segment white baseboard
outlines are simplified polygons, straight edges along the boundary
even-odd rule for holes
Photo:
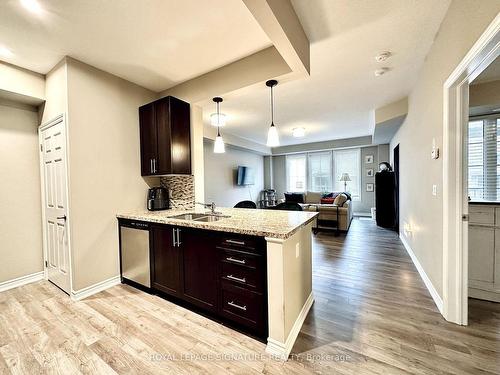
[[[286,361],[300,332],[300,330],[305,320],[314,301],[314,297],[312,291],[304,304],[289,334],[285,342],[285,343],[280,342],[269,337],[267,341],[266,352],[275,357]]]
[[[409,245],[404,237],[400,233],[399,237],[409,255],[418,271],[436,305],[440,313],[443,314],[443,301],[428,276]]]
[[[71,291],[71,300],[78,301],[100,292],[121,283],[121,277],[118,275],[111,278],[95,284],[77,291]]]
[[[44,271],[40,271],[42,272],[38,272],[10,280],[5,281],[0,283],[0,292],[6,291],[20,286],[39,281],[44,279],[45,273],[44,275]]]

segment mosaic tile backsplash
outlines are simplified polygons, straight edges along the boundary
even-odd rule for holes
[[[190,175],[172,175],[160,178],[161,186],[165,187],[169,191],[170,205],[170,209],[182,209],[187,210],[195,208],[195,203],[194,176]]]

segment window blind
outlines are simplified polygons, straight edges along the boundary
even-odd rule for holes
[[[468,193],[471,200],[479,200],[500,201],[500,115],[470,119],[468,129]]]

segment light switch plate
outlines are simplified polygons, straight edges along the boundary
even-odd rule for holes
[[[432,188],[432,192],[433,196],[436,196],[437,194],[437,185],[433,185]]]
[[[296,258],[298,258],[300,254],[300,243],[297,243],[296,246]]]

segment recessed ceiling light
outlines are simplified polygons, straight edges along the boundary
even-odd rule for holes
[[[6,58],[12,57],[13,56],[13,52],[11,50],[4,46],[0,46],[0,56]]]
[[[301,127],[300,127],[292,129],[292,133],[293,137],[300,138],[305,136],[305,128]]]
[[[28,10],[31,12],[36,13],[40,13],[42,10],[42,8],[40,4],[37,0],[20,0],[21,4]]]
[[[386,61],[390,56],[391,58],[392,54],[390,51],[386,51],[382,52],[378,55],[375,58],[375,59],[377,62],[381,62]]]
[[[381,76],[383,75],[390,70],[388,67],[384,67],[376,70],[375,71],[374,73],[376,77]]]

